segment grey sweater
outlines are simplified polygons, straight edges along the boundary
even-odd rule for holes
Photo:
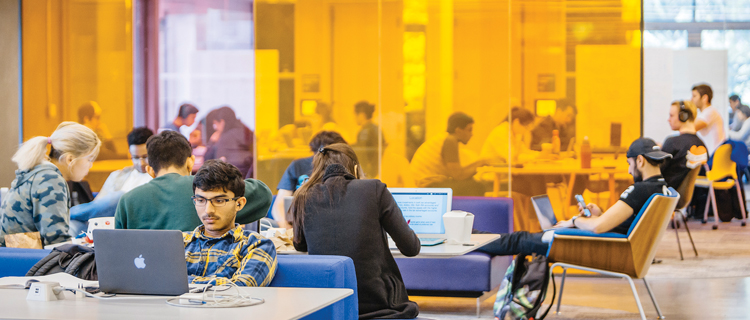
[[[378,180],[360,180],[349,174],[343,166],[333,164],[327,168],[322,184],[311,187],[305,206],[304,220],[301,227],[295,225],[295,229],[302,228],[295,235],[295,248],[300,251],[307,251],[311,254],[349,256],[354,262],[357,279],[360,318],[364,319],[377,317],[402,318],[415,318],[418,314],[418,306],[409,300],[399,269],[389,249],[386,233],[390,235],[402,253],[407,256],[417,255],[420,250],[420,242],[416,235],[409,227],[395,201],[385,185]]]

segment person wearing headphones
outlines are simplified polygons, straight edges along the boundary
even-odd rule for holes
[[[661,168],[661,172],[667,183],[671,187],[677,189],[691,170],[699,165],[706,160],[707,156],[705,143],[696,135],[695,121],[697,113],[697,106],[691,101],[674,101],[670,108],[668,122],[672,130],[679,130],[679,135],[670,137],[665,140],[663,144],[662,151],[666,152],[672,155],[672,159],[666,162]]]

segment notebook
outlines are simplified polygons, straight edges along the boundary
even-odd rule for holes
[[[184,245],[182,233],[176,230],[118,230],[96,229],[94,233],[96,252],[95,256],[100,290],[106,293],[163,295],[179,295],[189,292],[188,279]]]
[[[445,228],[443,224],[443,214],[452,210],[452,189],[448,188],[389,188],[389,189],[409,226],[418,236],[423,246],[430,246],[439,244],[445,242]],[[389,240],[389,246],[394,249],[396,245]]]
[[[535,210],[538,219],[542,230],[546,231],[553,228],[553,226],[557,224],[557,220],[549,198],[547,195],[539,195],[537,196],[531,197],[531,201]]]

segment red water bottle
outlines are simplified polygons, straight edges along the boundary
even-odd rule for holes
[[[587,136],[585,136],[583,142],[581,146],[581,168],[591,168],[591,148],[588,137]]]

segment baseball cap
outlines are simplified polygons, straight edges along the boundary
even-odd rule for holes
[[[638,155],[642,155],[653,160],[661,160],[665,159],[672,158],[672,155],[661,150],[661,149],[652,139],[648,138],[639,138],[632,143],[629,148],[626,156],[629,158],[634,158],[638,156]]]

